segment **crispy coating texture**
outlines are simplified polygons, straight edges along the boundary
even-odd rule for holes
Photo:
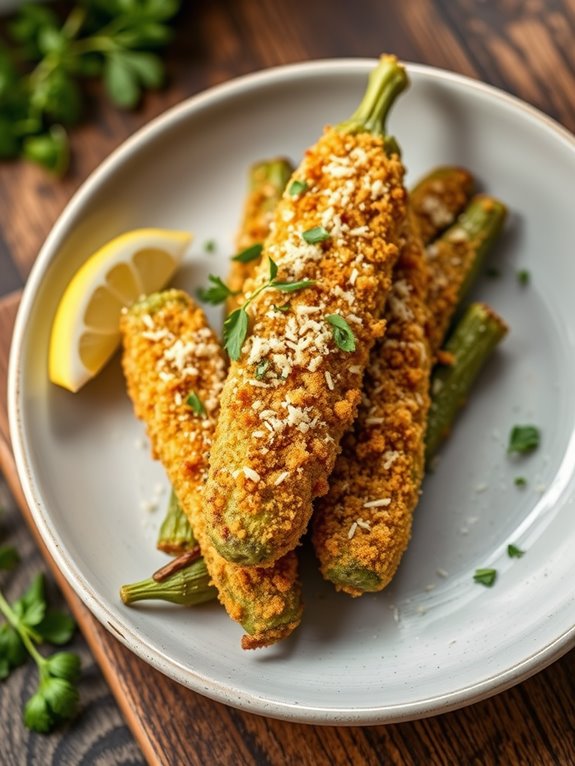
[[[437,168],[422,179],[410,193],[410,205],[417,222],[424,245],[428,244],[437,238],[439,234],[454,222],[458,214],[463,209],[473,192],[474,180],[470,172],[464,168],[448,166]]]
[[[331,477],[329,494],[317,501],[312,538],[323,576],[334,583],[336,588],[353,596],[383,589],[391,580],[410,539],[413,512],[417,504],[424,471],[424,437],[429,406],[429,383],[431,356],[425,330],[427,319],[426,301],[428,278],[422,243],[412,222],[406,229],[406,238],[394,274],[394,281],[385,313],[387,328],[386,336],[372,352],[364,383],[364,396],[354,428],[344,437],[342,448]]]
[[[232,364],[221,398],[221,411],[211,456],[204,508],[211,540],[224,558],[246,566],[268,566],[297,545],[310,519],[313,499],[326,493],[342,435],[353,422],[361,396],[361,379],[374,343],[385,331],[381,316],[398,252],[397,235],[405,217],[406,195],[403,185],[403,168],[398,156],[386,157],[382,140],[367,134],[346,135],[329,128],[309,152],[294,177],[307,183],[307,190],[296,197],[285,193],[277,208],[264,251],[279,266],[278,279],[287,281],[316,279],[316,285],[288,295],[268,288],[249,306],[252,328],[238,362]],[[338,313],[352,329],[357,346],[353,352],[342,351],[335,343],[332,327],[325,318]],[[246,292],[252,291],[269,279],[269,261],[265,256]],[[311,244],[301,235],[320,226],[330,235],[323,241]],[[289,311],[277,311],[277,304],[288,300]]]
[[[250,169],[249,177],[250,189],[245,201],[242,220],[236,241],[236,249],[240,252],[257,243],[263,243],[268,235],[273,214],[293,168],[289,160],[282,157],[254,164]],[[229,288],[234,292],[243,291],[246,280],[253,277],[260,259],[244,263],[234,260],[230,261],[230,270],[227,282]],[[243,302],[243,295],[229,297],[227,304],[227,309],[229,314]]]
[[[301,621],[301,591],[297,575],[297,561],[294,553],[282,558],[273,568],[244,570],[224,560],[210,544],[202,511],[202,492],[207,473],[208,460],[219,410],[219,398],[226,372],[226,364],[218,340],[207,324],[204,314],[184,292],[171,290],[150,297],[138,303],[122,316],[121,325],[124,347],[122,362],[128,389],[137,416],[145,422],[154,455],[163,463],[178,498],[192,526],[220,601],[233,619],[241,623],[247,633],[241,641],[244,649],[265,646],[289,635]],[[193,391],[206,410],[199,415],[187,401]]]

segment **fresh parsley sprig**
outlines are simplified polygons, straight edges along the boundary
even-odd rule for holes
[[[306,279],[292,282],[276,280],[279,266],[269,257],[269,279],[252,294],[241,307],[233,311],[225,320],[223,329],[224,347],[233,361],[239,359],[243,345],[248,335],[249,329],[249,317],[246,310],[250,303],[262,292],[267,289],[274,289],[286,293],[292,293],[309,287],[315,284],[315,281]]]
[[[45,657],[37,650],[37,645],[46,642],[58,645],[68,643],[75,630],[75,622],[69,615],[48,609],[44,593],[43,575],[38,575],[20,599],[10,604],[0,589],[0,613],[7,621],[0,626],[0,680],[6,679],[14,669],[26,661],[27,656],[31,656],[38,668],[39,682],[37,690],[24,706],[24,723],[29,729],[42,733],[48,733],[61,722],[72,717],[76,711],[79,695],[75,684],[79,676],[81,663],[79,657],[72,652],[62,651]],[[16,560],[15,550],[4,547],[4,562],[12,566]],[[14,552],[6,555],[9,550]]]
[[[23,157],[41,165],[56,174],[65,173],[69,159],[69,146],[67,130],[81,119],[83,111],[83,79],[97,77],[103,80],[107,94],[115,104],[123,108],[133,108],[138,104],[144,90],[161,87],[164,77],[164,66],[159,56],[151,51],[166,45],[172,35],[170,21],[179,9],[182,0],[85,0],[72,8],[64,20],[52,9],[31,3],[25,3],[8,27],[9,46],[0,44],[0,159]]]
[[[238,295],[242,291],[233,291],[224,283],[220,277],[210,274],[208,278],[209,282],[211,283],[209,287],[198,289],[197,294],[201,301],[214,305],[218,305],[225,302],[229,298]]]

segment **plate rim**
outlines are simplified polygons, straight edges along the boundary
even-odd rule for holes
[[[122,143],[83,181],[53,225],[34,263],[23,292],[14,327],[8,367],[8,411],[10,435],[18,475],[35,524],[53,559],[75,593],[103,626],[141,659],[177,682],[216,701],[253,713],[299,723],[334,725],[370,725],[414,720],[454,710],[479,701],[509,688],[548,666],[568,651],[575,642],[575,626],[506,669],[456,690],[410,702],[353,708],[305,705],[264,698],[204,676],[194,668],[186,667],[124,624],[117,625],[116,616],[109,611],[108,603],[87,582],[57,533],[48,510],[42,503],[26,451],[26,439],[20,406],[21,355],[26,338],[26,324],[42,279],[68,231],[78,209],[114,171],[118,162],[124,163],[149,142],[199,109],[212,107],[229,97],[245,94],[269,83],[289,81],[296,77],[308,74],[367,72],[374,66],[374,58],[336,58],[304,61],[257,71],[226,81],[198,93],[173,106],[142,127]],[[575,137],[569,130],[537,108],[502,90],[464,75],[430,66],[405,62],[408,72],[433,80],[459,85],[521,112],[532,121],[551,131],[554,136],[575,152]]]

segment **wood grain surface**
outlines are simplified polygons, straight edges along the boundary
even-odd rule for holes
[[[400,3],[371,0],[196,0],[186,4],[177,23],[178,35],[167,56],[170,84],[166,90],[149,97],[138,112],[125,114],[108,107],[97,86],[87,92],[89,119],[73,133],[74,163],[70,175],[62,182],[51,181],[38,169],[22,164],[0,165],[0,391],[0,463],[20,507],[27,516],[8,445],[5,403],[5,374],[10,333],[21,287],[48,231],[76,188],[110,151],[147,121],[187,96],[235,76],[266,67],[313,58],[377,55],[387,49],[404,59],[450,69],[501,87],[542,109],[574,132],[575,128],[575,0],[404,0]],[[459,711],[412,723],[364,728],[311,727],[276,721],[233,710],[177,686],[130,654],[87,613],[58,573],[54,574],[80,623],[93,656],[99,664],[149,763],[175,766],[209,764],[319,764],[575,764],[575,651],[528,681],[493,698]],[[82,688],[83,706],[81,717],[58,737],[45,740],[23,731],[16,709],[29,678],[23,670],[14,684],[0,686],[0,764],[138,764],[141,757],[128,739],[90,660],[84,651],[88,671]],[[10,512],[12,532],[26,556],[24,579],[39,567],[29,538]]]

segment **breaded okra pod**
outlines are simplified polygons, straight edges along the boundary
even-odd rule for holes
[[[336,588],[355,596],[383,589],[393,577],[410,538],[413,512],[417,504],[424,471],[424,437],[429,406],[429,379],[431,368],[431,355],[426,334],[428,277],[422,242],[411,216],[394,275],[394,280],[385,313],[388,332],[372,353],[364,380],[363,399],[355,425],[343,439],[342,450],[330,479],[330,492],[317,501],[312,540],[323,576],[334,583]]]
[[[414,188],[410,190],[410,206],[417,221],[423,242],[426,246],[433,241],[448,227],[454,223],[456,217],[465,207],[474,191],[475,183],[472,175],[467,169],[455,166],[442,166],[434,169],[418,181]]]
[[[245,281],[254,275],[255,270],[261,259],[255,247],[267,238],[274,211],[293,172],[293,167],[289,160],[280,157],[255,163],[249,168],[249,191],[245,202],[242,220],[236,243],[238,253],[232,258],[227,284],[233,294],[227,301],[228,312],[232,311],[240,305]]]
[[[247,299],[271,280],[285,284],[313,279],[313,285],[287,293],[270,286],[257,294],[246,314],[231,314],[226,323],[228,341],[241,320],[247,338],[239,347],[227,346],[233,361],[221,398],[221,413],[211,454],[209,476],[204,495],[204,509],[211,541],[225,559],[247,566],[268,566],[297,545],[308,524],[314,498],[325,494],[342,435],[353,422],[361,395],[361,382],[371,348],[384,329],[381,317],[398,251],[397,236],[405,218],[406,201],[401,160],[395,152],[386,153],[384,119],[396,95],[407,86],[406,73],[394,57],[384,57],[372,74],[363,102],[350,120],[326,131],[306,155],[293,177],[301,191],[296,194],[286,192],[277,207],[269,238],[265,241],[263,261],[246,291]]]
[[[210,544],[201,507],[203,487],[207,472],[207,463],[219,410],[219,399],[225,376],[226,363],[217,338],[207,324],[204,314],[185,293],[174,289],[144,298],[123,314],[121,322],[124,350],[122,361],[128,389],[137,416],[145,422],[154,456],[160,459],[193,529],[218,596],[230,616],[242,624],[247,634],[242,641],[243,648],[253,648],[270,644],[289,635],[300,622],[302,609],[295,554],[283,557],[273,568],[244,570],[224,560]]]
[[[429,310],[429,335],[432,352],[435,356],[441,347],[455,312],[483,267],[486,255],[500,234],[507,214],[506,207],[497,199],[484,194],[474,196],[452,225],[437,239],[427,247],[426,251],[430,280],[428,300]]]
[[[330,493],[317,504],[313,541],[323,575],[340,589],[354,596],[383,589],[392,578],[409,540],[412,515],[418,500],[416,492],[423,477],[423,430],[415,431],[409,419],[403,415],[401,403],[404,396],[422,405],[425,412],[429,402],[411,384],[410,377],[396,379],[396,366],[401,370],[399,353],[387,341],[396,331],[399,342],[408,326],[396,321],[391,302],[387,312],[388,336],[372,353],[365,385],[365,397],[372,407],[370,416],[363,407],[351,435],[345,436],[343,450],[330,480]],[[457,305],[478,271],[486,253],[497,237],[505,216],[504,205],[481,194],[472,200],[450,228],[428,248],[425,260],[429,276],[427,333],[430,355],[421,361],[421,374],[429,380],[429,364],[438,354]],[[419,443],[403,438],[403,429],[418,435]],[[364,496],[368,492],[379,494],[373,500]],[[441,424],[433,430],[445,430]],[[366,424],[371,417],[371,428]]]

